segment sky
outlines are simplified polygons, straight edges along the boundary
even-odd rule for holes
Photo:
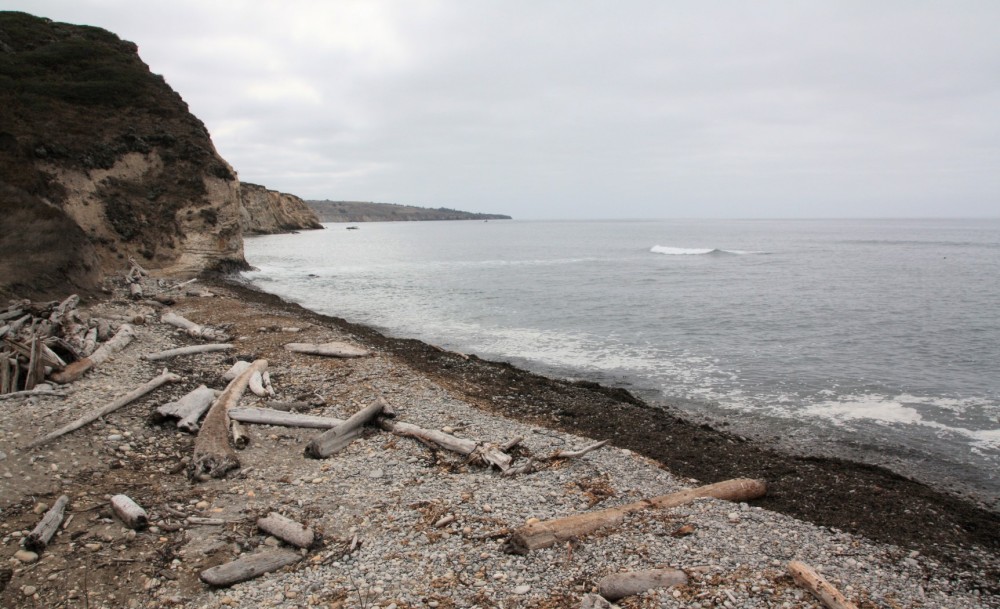
[[[0,0],[1,10],[20,10],[59,21],[100,26],[138,44],[141,58],[176,90],[208,128],[218,150],[244,180],[309,199],[377,201],[508,214],[518,218],[998,217],[1000,209],[1000,2],[963,0],[789,1],[541,0],[208,0]]]

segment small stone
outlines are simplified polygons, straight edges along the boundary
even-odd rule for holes
[[[87,543],[84,547],[89,550],[92,551],[99,551],[102,547],[103,546],[99,543]]]
[[[41,514],[47,511],[49,506],[45,502],[40,502],[33,507],[33,513],[37,514]]]
[[[736,523],[740,522],[740,516],[738,512],[730,512],[728,515],[728,520],[732,523]]]
[[[25,596],[29,597],[34,595],[37,591],[36,586],[30,585],[26,585],[22,587],[22,592]]]
[[[294,590],[289,590],[284,592],[284,594],[285,598],[290,599],[294,599],[298,597],[298,592]]]
[[[280,541],[276,537],[270,536],[264,540],[264,545],[271,547],[277,547],[280,545]]]
[[[520,585],[514,588],[512,592],[515,595],[525,595],[529,593],[531,589],[531,585]]]
[[[112,434],[107,437],[108,442],[109,441],[114,442],[118,442],[123,440],[123,436],[120,434]]]
[[[455,430],[454,431],[454,427],[446,426],[442,428],[442,432],[450,434],[453,434]]]
[[[376,470],[372,470],[369,474],[369,477],[375,479],[382,478],[384,475],[384,471],[381,469],[374,469]]]
[[[21,549],[14,553],[13,557],[19,561],[23,563],[33,563],[37,561],[39,557],[37,553],[23,549]]]
[[[489,504],[484,504],[482,507],[482,511],[486,513],[490,513],[493,511],[493,507]]]
[[[203,500],[196,503],[195,506],[196,509],[200,509],[202,510],[208,508],[210,504],[206,501]]]

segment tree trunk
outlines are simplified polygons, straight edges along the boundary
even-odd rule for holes
[[[244,556],[234,561],[205,570],[200,575],[201,580],[207,584],[218,587],[224,587],[255,578],[299,561],[302,557],[299,553],[285,549],[275,549],[262,551],[252,555]]]
[[[313,530],[300,523],[281,515],[276,512],[271,512],[267,517],[258,519],[257,524],[258,528],[290,544],[300,548],[308,548],[313,545],[315,538]]]
[[[305,448],[305,455],[312,458],[325,458],[344,448],[352,439],[358,435],[362,426],[371,421],[382,412],[386,402],[379,397],[375,402],[359,411],[347,419],[343,424],[329,430],[311,440]]]
[[[25,539],[24,544],[25,549],[36,552],[43,551],[57,531],[63,520],[65,508],[69,501],[68,495],[62,495],[48,511],[39,523]]]
[[[213,343],[207,344],[190,346],[166,350],[160,352],[144,355],[143,359],[150,361],[156,361],[163,360],[183,355],[196,354],[223,351],[234,349],[234,345],[226,343]]]
[[[734,501],[742,501],[763,496],[767,490],[764,481],[747,479],[735,479],[657,497],[613,508],[592,512],[586,512],[557,519],[539,522],[523,526],[514,532],[508,543],[507,551],[520,554],[525,554],[532,550],[548,547],[560,542],[579,538],[602,528],[619,524],[627,515],[644,510],[669,508],[688,503],[698,498],[709,497]]]
[[[344,421],[336,418],[307,415],[264,408],[236,407],[229,411],[230,418],[244,423],[308,428],[329,429],[342,425]]]
[[[787,567],[789,572],[797,583],[805,588],[824,604],[829,609],[857,609],[856,605],[848,600],[832,585],[805,563],[798,561],[790,561]]]
[[[51,375],[51,380],[61,384],[69,383],[79,378],[90,369],[99,365],[130,344],[135,336],[135,332],[131,325],[123,324],[112,338],[94,351],[91,355],[69,365],[62,371]]]

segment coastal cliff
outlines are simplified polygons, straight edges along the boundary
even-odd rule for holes
[[[311,200],[307,202],[322,222],[364,222],[387,221],[429,221],[452,220],[491,220],[512,219],[506,215],[468,212],[445,208],[427,208],[397,204],[349,201]]]
[[[302,199],[294,195],[274,191],[260,185],[243,182],[240,186],[240,193],[242,205],[241,220],[244,234],[270,234],[305,229],[323,229],[316,215]]]

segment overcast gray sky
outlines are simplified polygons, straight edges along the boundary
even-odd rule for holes
[[[410,1],[0,0],[0,8],[102,27],[138,44],[142,59],[179,92],[210,131],[217,148],[245,180],[311,199],[366,200],[506,213],[523,218],[1000,216],[1000,1],[982,1],[627,1]]]

